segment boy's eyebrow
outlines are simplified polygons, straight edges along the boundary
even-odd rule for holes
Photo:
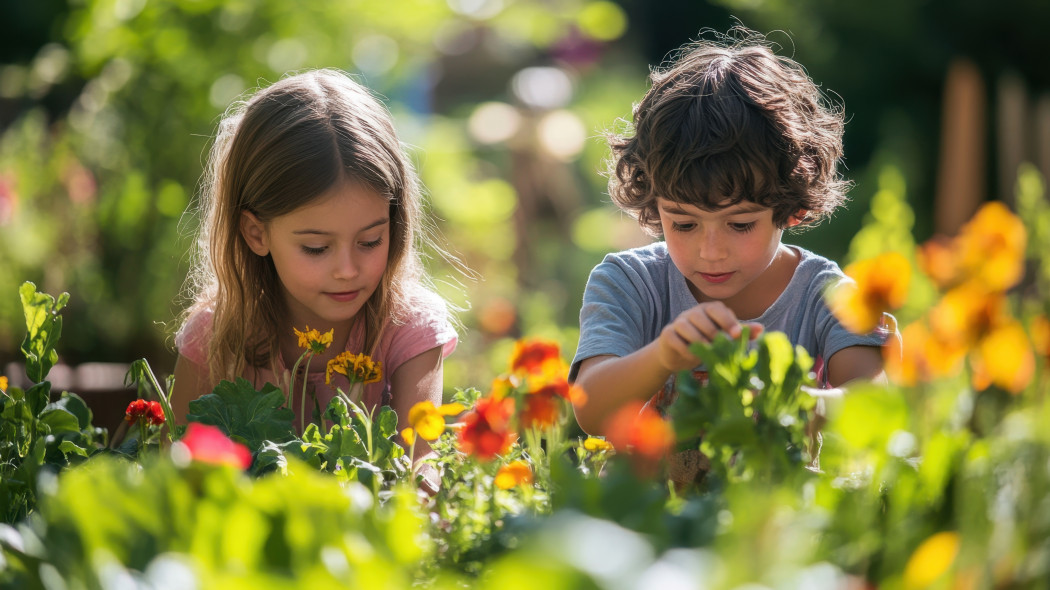
[[[294,230],[292,235],[329,235],[334,232],[325,231],[316,229],[303,229],[301,230]],[[389,218],[385,217],[377,220],[359,230],[359,232],[368,230],[389,223]]]
[[[741,202],[731,206],[716,210],[719,212],[723,212],[727,215],[732,215],[752,213],[766,210],[768,208],[758,204],[746,201]],[[672,203],[665,205],[660,205],[661,209],[670,214],[685,215],[690,215],[690,212],[682,208],[676,203]]]

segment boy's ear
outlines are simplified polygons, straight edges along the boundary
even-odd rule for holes
[[[254,253],[260,256],[266,256],[269,252],[267,234],[265,230],[265,225],[251,212],[246,210],[241,213],[240,226],[241,234],[249,247]]]
[[[789,228],[794,227],[802,223],[806,220],[808,216],[808,212],[805,210],[799,210],[796,214],[789,218],[785,227]]]

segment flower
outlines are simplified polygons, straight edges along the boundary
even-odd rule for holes
[[[915,322],[905,327],[901,335],[902,345],[899,351],[894,347],[884,347],[883,352],[886,372],[890,379],[899,384],[910,386],[955,374],[960,370],[967,351],[965,347],[956,341],[944,338],[935,331],[931,331],[924,322]]]
[[[629,403],[616,412],[609,420],[606,427],[607,439],[615,448],[625,450],[629,453],[647,461],[648,466],[666,456],[675,442],[675,434],[671,425],[649,406],[638,401]]]
[[[459,436],[459,449],[467,454],[474,455],[483,460],[490,460],[497,455],[508,451],[518,436],[510,429],[510,421],[514,411],[515,402],[513,398],[501,398],[488,397],[479,399],[474,408],[464,416]]]
[[[925,273],[942,289],[949,289],[972,280],[990,291],[1005,291],[1019,282],[1024,272],[1024,257],[1027,239],[1024,223],[1001,202],[991,202],[982,206],[955,238],[935,237],[921,246],[918,252],[919,262]]]
[[[377,382],[382,378],[382,363],[373,361],[370,356],[363,354],[355,354],[347,351],[339,354],[328,362],[326,372],[326,384],[330,384],[333,372],[346,375],[351,384],[359,383],[367,384]]]
[[[1013,394],[1020,393],[1033,379],[1035,371],[1035,357],[1027,336],[1020,322],[1012,321],[995,329],[979,342],[971,354],[971,365],[973,369],[973,383],[976,390],[983,390],[993,384]]]
[[[334,328],[322,335],[317,329],[310,329],[307,324],[304,332],[300,332],[298,329],[292,328],[298,339],[298,346],[315,354],[319,354],[328,349],[332,342],[334,333]]]
[[[852,332],[859,334],[869,333],[877,327],[883,313],[898,309],[905,303],[909,286],[911,270],[910,264],[904,256],[895,252],[888,252],[872,258],[859,261],[849,265],[843,271],[853,281],[841,281],[829,294],[829,306],[834,314],[844,326]]]
[[[0,390],[5,391],[7,390],[9,385],[8,378],[5,376],[0,375]]]
[[[550,392],[540,392],[524,396],[524,408],[520,414],[519,419],[523,428],[546,428],[555,425],[559,420],[561,415],[559,402],[556,396]]]
[[[251,453],[247,447],[231,440],[217,427],[195,422],[191,422],[188,426],[184,436],[176,443],[186,450],[193,461],[204,463],[222,465],[229,465],[242,469],[246,469],[250,466],[252,458]]]
[[[589,437],[583,441],[583,448],[591,453],[615,451],[615,449],[613,445],[606,440],[594,437]]]
[[[1044,361],[1050,361],[1050,320],[1044,315],[1039,315],[1033,319],[1030,327],[1031,337],[1035,351]]]
[[[129,423],[133,423],[138,420],[142,420],[149,424],[156,425],[161,425],[165,423],[165,418],[162,407],[159,402],[138,399],[129,403],[126,412],[126,419]]]
[[[436,408],[431,401],[426,400],[414,404],[410,409],[408,415],[408,421],[415,433],[425,440],[432,441],[437,439],[445,430],[446,425],[444,417],[461,413],[466,409],[462,404],[455,403],[451,404],[445,404]]]
[[[501,466],[494,478],[494,484],[501,489],[510,489],[519,485],[531,485],[533,481],[533,474],[529,464],[521,460],[515,460],[505,465]]]
[[[400,435],[407,445],[413,445],[416,437],[416,434],[414,429],[410,427],[406,427],[401,431]]]
[[[550,340],[536,339],[516,341],[510,360],[510,368],[512,372],[539,373],[547,363],[561,363],[560,348],[558,344]]]
[[[915,590],[928,588],[942,576],[951,566],[959,551],[960,539],[958,533],[951,531],[945,531],[934,534],[921,543],[909,559],[905,567],[903,575],[903,585],[906,590]]]

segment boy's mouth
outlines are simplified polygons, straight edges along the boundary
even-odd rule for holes
[[[721,273],[704,273],[700,272],[702,273],[698,273],[705,281],[716,284],[725,282],[730,279],[734,273],[733,272]]]

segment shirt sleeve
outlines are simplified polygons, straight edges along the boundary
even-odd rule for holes
[[[586,283],[580,315],[580,338],[578,347],[570,369],[569,380],[575,380],[581,362],[594,356],[609,355],[623,357],[646,345],[645,318],[650,317],[653,312],[647,300],[645,286],[648,282],[638,275],[636,269],[617,264],[606,260],[594,268]]]
[[[175,343],[179,354],[185,358],[201,366],[207,366],[207,349],[211,338],[213,313],[209,310],[202,310],[192,312],[175,336]]]
[[[403,319],[403,323],[389,325],[389,342],[384,360],[384,372],[391,375],[405,362],[433,348],[441,347],[442,359],[447,357],[457,348],[458,336],[450,320],[445,302],[437,294],[427,291],[413,297],[408,313]]]

